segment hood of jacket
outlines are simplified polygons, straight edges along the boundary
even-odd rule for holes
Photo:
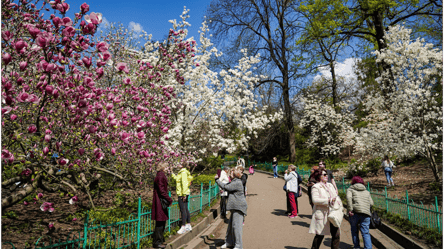
[[[365,186],[363,184],[359,183],[357,183],[353,184],[351,187],[350,185],[350,189],[352,189],[358,191],[365,191],[367,190]]]

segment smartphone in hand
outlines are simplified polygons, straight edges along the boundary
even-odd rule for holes
[[[221,173],[221,169],[217,169],[217,176],[220,177]]]

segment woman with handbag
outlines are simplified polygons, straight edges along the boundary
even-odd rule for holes
[[[320,168],[313,173],[313,176],[317,183],[313,185],[311,191],[313,206],[312,218],[311,223],[309,229],[309,233],[315,234],[312,245],[311,249],[319,249],[323,239],[325,235],[332,235],[332,239],[331,246],[332,249],[338,249],[340,242],[340,231],[339,227],[335,227],[329,220],[328,217],[330,210],[329,206],[333,206],[337,198],[339,198],[336,193],[336,189],[332,184],[327,182],[329,177],[325,168]]]
[[[364,182],[362,178],[358,176],[354,176],[351,182],[351,186],[347,190],[346,199],[347,197],[347,206],[351,228],[352,240],[353,240],[354,248],[360,248],[360,243],[358,230],[358,226],[360,223],[360,228],[364,242],[364,249],[371,249],[372,247],[371,237],[369,231],[370,227],[371,213],[371,208],[373,205],[373,201],[371,197],[370,193],[365,187]]]
[[[387,186],[395,186],[392,178],[393,168],[397,168],[396,167],[393,163],[389,158],[386,154],[382,162],[382,166],[384,170],[388,184]]]
[[[168,164],[163,162],[158,165],[158,169],[157,174],[154,180],[153,198],[152,209],[152,220],[156,221],[154,232],[153,241],[153,248],[165,248],[163,235],[165,228],[166,221],[168,220],[168,212],[167,207],[172,204],[172,200],[168,194],[168,181],[164,171]],[[165,203],[162,206],[162,200]],[[165,208],[165,206],[167,200],[167,204]]]
[[[182,234],[188,231],[191,231],[192,229],[190,222],[190,213],[188,208],[188,204],[190,192],[190,188],[189,187],[193,178],[189,171],[189,166],[184,164],[185,165],[179,165],[180,170],[176,176],[173,172],[172,176],[176,181],[176,193],[178,196],[178,202],[182,218],[182,225],[181,229],[176,233]]]
[[[298,218],[297,199],[299,196],[299,178],[297,173],[295,172],[296,168],[293,164],[289,165],[287,170],[285,170],[284,179],[286,181],[286,185],[287,197],[290,203],[291,211],[290,215],[287,216],[290,218]]]

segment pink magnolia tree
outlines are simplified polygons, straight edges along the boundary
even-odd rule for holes
[[[94,41],[93,37],[101,21],[101,13],[89,13],[89,6],[84,2],[73,18],[65,16],[72,6],[59,0],[48,3],[44,2],[39,7],[24,0],[16,2],[2,0],[2,179],[2,187],[12,189],[11,193],[2,196],[2,207],[8,207],[20,202],[27,196],[39,189],[49,192],[86,193],[94,209],[93,198],[99,188],[110,187],[118,179],[128,185],[145,184],[159,162],[168,161],[174,164],[191,156],[165,146],[166,134],[171,124],[169,101],[175,98],[174,88],[165,86],[172,79],[183,84],[183,78],[178,71],[171,67],[176,60],[191,60],[191,54],[177,38],[178,32],[170,32],[167,41],[154,50],[161,50],[160,57],[153,63],[136,60],[132,63],[137,65],[137,73],[130,77],[127,62],[117,62],[114,66],[116,77],[115,84],[111,87],[98,84],[106,70],[108,60],[114,59],[108,51],[109,45],[104,41]],[[45,19],[44,14],[53,10],[54,14]],[[17,184],[16,188],[9,188]]]

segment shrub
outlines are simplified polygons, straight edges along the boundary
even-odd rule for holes
[[[200,186],[202,182],[204,187],[208,188],[209,184],[210,180],[211,181],[211,185],[214,185],[215,183],[214,175],[210,174],[212,175],[204,175],[194,176],[194,178],[192,182],[192,185],[196,187]]]

